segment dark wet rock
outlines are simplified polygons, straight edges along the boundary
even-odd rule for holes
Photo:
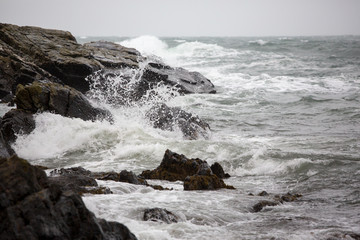
[[[281,203],[277,201],[273,201],[263,200],[259,202],[252,207],[252,208],[254,212],[258,212],[262,210],[264,207],[269,206],[276,206],[280,204]]]
[[[111,180],[120,182],[124,182],[139,185],[148,185],[146,181],[136,176],[133,172],[125,170],[123,170],[119,173],[113,172],[108,172],[102,173],[104,172],[96,173],[92,173],[93,176],[100,180]]]
[[[140,55],[135,49],[127,48],[114,43],[101,41],[89,43],[82,45],[77,43],[75,39],[70,32],[32,27],[21,27],[14,25],[0,23],[0,99],[7,96],[12,92],[13,94],[18,83],[24,85],[34,81],[47,80],[54,82],[63,83],[78,90],[83,93],[87,92],[90,88],[91,81],[86,80],[86,77],[100,70],[115,70],[127,68],[132,69],[139,69],[139,65],[142,65],[149,60]],[[215,89],[212,83],[198,72],[190,72],[181,68],[172,68],[162,63],[154,62],[150,62],[143,71],[142,76],[135,88],[134,95],[134,99],[139,99],[149,90],[160,84],[176,87],[181,93],[214,93]]]
[[[281,202],[290,202],[298,200],[298,199],[303,196],[301,194],[293,193],[295,194],[288,192],[287,194],[283,195],[279,198],[279,196],[275,196],[275,199],[279,200]]]
[[[81,167],[75,167],[71,168],[64,169],[64,168],[52,170],[49,175],[48,181],[55,184],[59,185],[62,191],[66,191],[71,190],[81,195],[85,193],[98,194],[110,194],[112,193],[110,189],[106,187],[98,186],[98,185],[94,177],[91,176],[91,172]]]
[[[184,181],[184,190],[215,190],[223,188],[232,189],[236,189],[232,186],[226,185],[223,180],[219,178],[214,174],[209,174],[211,175],[198,175],[188,176]]]
[[[150,221],[167,223],[168,224],[173,223],[177,223],[179,219],[176,215],[165,209],[159,208],[153,208],[149,209],[146,209],[144,212],[143,220],[146,221]]]
[[[184,94],[191,93],[217,93],[214,86],[209,79],[205,78],[204,76],[197,72],[190,72],[182,68],[173,68],[167,65],[160,62],[154,62],[147,65],[143,73],[141,81],[141,85],[140,89],[144,91],[154,88],[161,81],[163,84],[177,88],[179,92]]]
[[[6,158],[10,157],[13,153],[13,151],[8,143],[4,140],[2,132],[0,130],[0,158]]]
[[[269,206],[275,206],[281,204],[285,202],[292,202],[298,200],[298,199],[303,196],[300,194],[295,193],[295,194],[289,192],[289,193],[282,195],[277,195],[273,196],[273,200],[263,200],[253,206],[253,208],[254,212],[258,212],[262,210],[264,207]],[[259,193],[258,196],[270,196],[270,194],[265,191],[263,191]]]
[[[26,111],[17,109],[12,109],[4,115],[1,121],[1,131],[6,142],[11,143],[15,142],[17,133],[18,134],[28,134],[35,129],[35,121],[32,114]]]
[[[72,191],[62,191],[58,185],[49,182],[44,171],[31,165],[25,160],[14,156],[9,159],[1,158],[0,160],[0,239],[137,239],[126,227],[119,223],[107,222],[105,220],[97,219],[85,206],[80,196]]]
[[[109,119],[111,120],[111,113],[105,110],[93,107],[84,95],[78,91],[68,86],[50,82],[40,82],[36,81],[29,85],[24,86],[20,84],[17,86],[15,102],[17,106],[17,108],[32,113],[47,111],[56,113],[66,117],[80,118],[84,120]]]
[[[147,179],[156,179],[172,181],[184,181],[184,190],[213,190],[217,189],[222,188],[234,189],[234,187],[226,185],[223,180],[219,178],[214,174],[212,172],[207,162],[197,158],[195,159],[190,159],[182,155],[173,152],[167,149],[162,160],[160,166],[153,170],[147,170],[142,172],[140,177]]]
[[[153,170],[147,170],[142,172],[140,176],[146,179],[156,179],[172,181],[184,181],[187,176],[191,176],[197,174],[199,170],[201,165],[207,162],[198,158],[194,159],[190,159],[183,155],[178,154],[173,152],[167,149],[160,165],[160,166]]]
[[[204,138],[208,138],[210,129],[209,125],[205,121],[201,120],[198,116],[194,115],[183,110],[178,107],[169,107],[164,104],[160,104],[153,107],[146,113],[146,117],[150,120],[154,128],[158,128],[164,130],[173,131],[177,128],[181,130],[185,138],[190,139],[198,139],[200,136]]]
[[[260,196],[268,196],[269,195],[266,191],[262,191],[257,195]]]
[[[228,178],[231,176],[227,173],[225,173],[221,165],[217,162],[215,162],[215,163],[210,166],[212,167],[210,167],[213,173],[217,176],[222,179],[224,178]]]

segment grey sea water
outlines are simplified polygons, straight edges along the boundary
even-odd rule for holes
[[[114,195],[84,196],[85,204],[99,217],[124,223],[132,230],[139,239],[351,239],[351,233],[360,233],[360,36],[320,37],[217,38],[158,38],[150,35],[136,38],[102,38],[135,48],[150,58],[159,58],[170,65],[201,72],[215,84],[218,94],[198,94],[172,97],[164,87],[156,90],[170,106],[178,106],[198,115],[209,123],[212,129],[210,139],[184,140],[179,131],[169,132],[153,129],[144,117],[144,111],[158,100],[150,101],[144,106],[120,107],[99,103],[109,108],[115,117],[115,124],[86,122],[78,119],[68,119],[48,113],[39,114],[36,118],[37,127],[33,133],[27,136],[19,136],[13,147],[20,156],[28,159],[33,163],[49,166],[53,168],[79,166],[98,171],[109,170],[119,171],[126,169],[140,174],[142,170],[157,168],[166,149],[206,160],[210,163],[219,162],[232,177],[225,182],[234,186],[236,190],[184,192],[180,182],[155,182],[163,185],[173,187],[173,191],[157,191],[145,187],[119,183],[99,181],[113,190]],[[177,214],[182,220],[178,223],[169,225],[142,221],[143,210],[149,207],[163,207]],[[252,206],[262,200],[271,200],[274,195],[280,195],[289,192],[303,194],[299,200],[265,208],[259,213],[252,212]],[[86,42],[100,38],[81,37],[78,42]],[[266,190],[270,195],[265,197],[256,196],[259,192]],[[93,88],[92,94],[102,95]],[[105,95],[104,101],[112,96]]]

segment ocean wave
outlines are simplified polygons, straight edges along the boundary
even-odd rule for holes
[[[129,39],[118,43],[124,46],[135,48],[140,51],[143,55],[148,56],[156,55],[162,58],[164,62],[173,66],[183,66],[187,64],[189,60],[194,61],[194,57],[196,62],[200,59],[207,59],[206,61],[212,58],[218,58],[229,56],[235,56],[240,53],[237,50],[229,48],[225,48],[216,44],[204,43],[200,41],[173,40],[179,44],[173,47],[169,47],[167,43],[159,38],[154,36],[140,36],[140,37]]]

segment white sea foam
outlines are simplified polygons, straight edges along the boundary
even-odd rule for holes
[[[152,36],[143,36],[135,38],[131,39],[120,42],[121,45],[128,47],[132,47],[137,49],[143,54],[147,56],[155,55],[160,57],[168,64],[175,66],[183,66],[189,64],[188,60],[189,61],[193,61],[191,58],[199,58],[193,62],[199,64],[200,58],[211,58],[216,57],[218,59],[221,57],[232,55],[233,56],[239,53],[233,49],[227,49],[220,46],[216,44],[212,44],[195,41],[190,42],[178,40],[178,45],[174,47],[170,48],[168,46],[165,42],[156,37]]]

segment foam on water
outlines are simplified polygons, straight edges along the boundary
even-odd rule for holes
[[[188,192],[183,190],[182,182],[150,182],[175,189],[171,191],[157,191],[152,188],[108,181],[99,181],[99,185],[109,186],[113,191],[112,195],[85,195],[84,202],[99,217],[124,223],[141,239],[288,239],[326,239],[339,232],[346,231],[359,232],[359,203],[357,199],[360,180],[359,159],[359,96],[360,92],[359,71],[356,58],[331,58],[320,47],[331,43],[317,39],[280,39],[276,38],[252,39],[223,38],[215,39],[160,39],[149,35],[120,42],[124,45],[135,47],[150,58],[154,54],[160,56],[165,63],[201,72],[217,86],[217,94],[195,94],[182,96],[170,93],[168,88],[160,86],[154,90],[157,94],[150,94],[139,104],[128,104],[122,107],[116,106],[116,91],[100,92],[93,88],[89,94],[114,114],[114,124],[65,118],[51,113],[36,114],[36,128],[29,136],[19,136],[13,147],[20,156],[29,159],[32,163],[57,167],[82,166],[94,171],[111,171],[132,170],[137,174],[146,169],[154,169],[159,165],[166,148],[192,158],[200,158],[210,163],[218,162],[233,176],[225,183],[235,186],[237,190],[201,191]],[[163,101],[170,106],[179,106],[198,115],[210,124],[212,130],[211,139],[185,140],[179,131],[171,132],[153,128],[143,115],[152,105]],[[180,216],[179,223],[169,225],[142,221],[143,210],[149,207],[163,207]],[[259,213],[252,212],[252,206],[261,200],[272,200],[275,194],[284,194],[290,191],[304,194],[301,200],[272,207],[267,207]],[[107,82],[109,90],[117,88],[119,83],[129,86],[137,80],[142,68],[138,70],[124,69]],[[270,193],[269,197],[255,196],[264,189]],[[93,81],[94,86],[99,84],[100,78]],[[347,61],[348,65],[340,65]]]

